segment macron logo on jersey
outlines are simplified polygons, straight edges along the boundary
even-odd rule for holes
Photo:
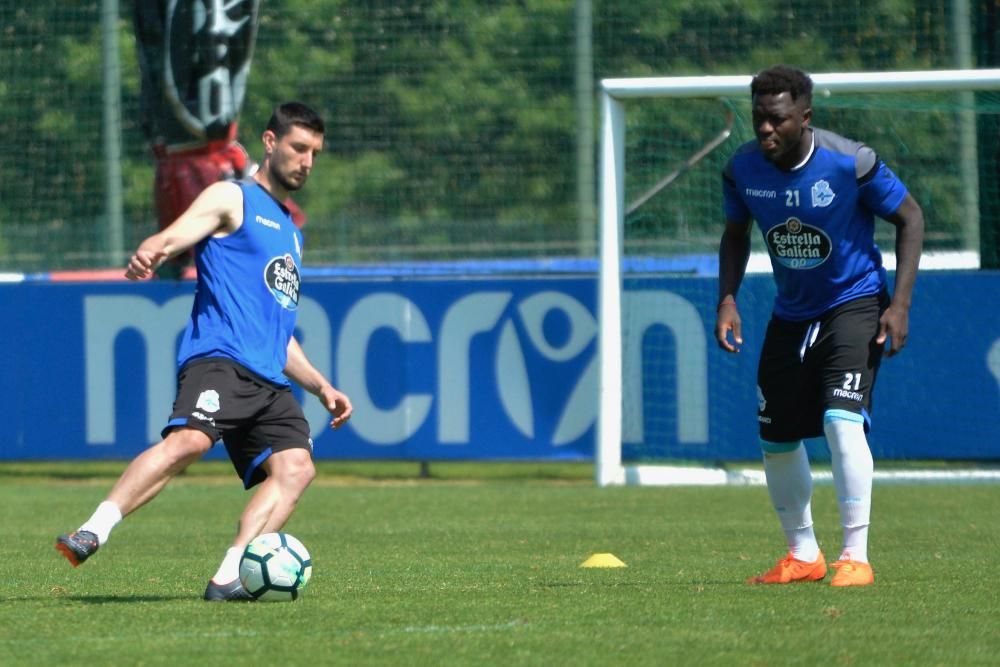
[[[752,198],[775,199],[778,197],[777,192],[773,190],[760,189],[754,188],[745,188],[744,192],[746,196]]]
[[[276,230],[280,230],[282,226],[278,222],[265,218],[260,215],[255,215],[255,222]]]

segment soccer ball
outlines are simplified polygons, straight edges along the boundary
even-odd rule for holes
[[[301,591],[307,585],[312,573],[312,565],[309,552],[299,540],[290,534],[278,532],[262,534],[250,542],[245,549],[240,563],[239,576],[244,587],[256,600],[267,601],[284,601],[297,599]]]

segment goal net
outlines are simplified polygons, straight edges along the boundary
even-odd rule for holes
[[[754,137],[750,120],[750,75],[616,79],[602,80],[602,121],[600,182],[600,398],[595,471],[598,484],[760,483],[763,476],[754,469],[733,469],[738,461],[758,461],[755,380],[757,351],[770,311],[773,292],[769,261],[757,230],[752,233],[753,251],[739,302],[748,346],[737,356],[717,351],[713,333],[717,290],[717,248],[722,229],[721,172],[732,151]],[[898,174],[924,208],[927,224],[923,269],[980,267],[981,229],[997,230],[996,220],[981,221],[1000,205],[996,184],[1000,121],[1000,70],[955,70],[947,71],[814,74],[813,124],[867,143]],[[893,269],[894,228],[879,220],[875,234],[889,270]],[[875,454],[906,459],[906,451],[887,444]],[[826,443],[816,442],[806,446],[822,452]],[[884,389],[881,379],[875,402]]]

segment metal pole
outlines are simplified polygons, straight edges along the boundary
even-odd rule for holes
[[[577,205],[579,254],[587,257],[594,252],[597,238],[595,205],[596,193],[595,175],[594,94],[592,32],[592,0],[575,0],[576,51],[575,85],[577,117]]]
[[[104,261],[110,264],[119,264],[124,250],[122,181],[121,168],[121,82],[118,48],[118,28],[119,6],[118,0],[101,0],[103,94],[103,141],[105,164],[106,196],[106,224],[102,246]]]
[[[622,301],[623,283],[621,263],[624,219],[624,199],[625,115],[623,103],[605,92],[602,96],[600,227],[601,233],[598,292],[599,306],[599,345],[600,381],[597,438],[595,449],[595,474],[598,485],[624,484],[625,480],[621,457],[623,407],[622,402],[623,383],[622,372]]]
[[[979,251],[980,245],[979,183],[977,122],[974,109],[975,93],[968,91],[958,92],[958,99],[961,106],[959,113],[959,166],[962,179],[964,214],[962,225],[963,249]],[[960,69],[972,69],[973,63],[970,15],[968,0],[955,0],[952,10],[952,28],[954,43],[954,66]]]

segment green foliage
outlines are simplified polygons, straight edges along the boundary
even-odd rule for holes
[[[259,158],[259,134],[275,102],[298,98],[314,104],[329,120],[328,150],[309,186],[298,195],[310,218],[308,255],[313,262],[526,255],[593,254],[594,243],[578,244],[576,51],[575,4],[572,0],[364,2],[357,0],[264,0],[248,93],[241,116],[241,140]],[[127,247],[111,254],[100,246],[106,206],[103,156],[100,3],[39,0],[30,9],[6,2],[0,9],[0,131],[24,147],[0,164],[1,269],[37,270],[121,264],[124,251],[155,229],[150,153],[138,124],[138,72],[129,3],[120,3],[119,40],[122,79],[123,171]],[[782,60],[815,71],[938,69],[952,65],[951,3],[943,0],[794,0],[778,3],[750,0],[637,0],[593,3],[593,68],[595,78],[644,75],[748,73]],[[636,226],[640,240],[662,239],[658,252],[712,248],[718,222],[718,156],[704,161],[689,193],[652,203]],[[629,185],[640,189],[687,158],[715,128],[715,117],[680,112],[649,107],[635,111],[634,126],[656,128],[655,135],[673,141]],[[953,206],[955,187],[930,183],[917,189],[947,203],[929,224],[942,245],[953,244],[964,213]],[[930,135],[902,120],[892,130],[899,136]]]
[[[450,482],[409,478],[332,478],[326,469],[304,497],[287,528],[310,548],[315,573],[300,602],[207,604],[199,598],[231,538],[235,520],[247,498],[227,465],[197,464],[151,504],[123,521],[102,551],[78,569],[71,568],[52,548],[55,535],[75,525],[104,495],[113,477],[86,478],[88,470],[113,475],[107,464],[76,464],[72,476],[46,474],[45,466],[18,464],[18,474],[3,475],[0,498],[8,519],[0,579],[0,663],[10,667],[63,664],[230,665],[246,656],[287,665],[584,665],[881,665],[993,665],[1000,643],[992,628],[1000,607],[994,588],[984,584],[1000,546],[992,518],[1000,511],[1000,497],[993,486],[895,485],[877,487],[872,549],[877,584],[865,589],[832,589],[827,583],[748,587],[743,580],[767,568],[782,554],[784,540],[764,488],[599,488],[572,472],[546,482],[546,466],[531,466],[539,475],[497,474],[511,466],[465,465],[465,475]],[[840,539],[834,490],[820,485],[813,506],[819,536],[829,557],[834,556]],[[590,554],[611,552],[628,564],[621,569],[580,569]]]

